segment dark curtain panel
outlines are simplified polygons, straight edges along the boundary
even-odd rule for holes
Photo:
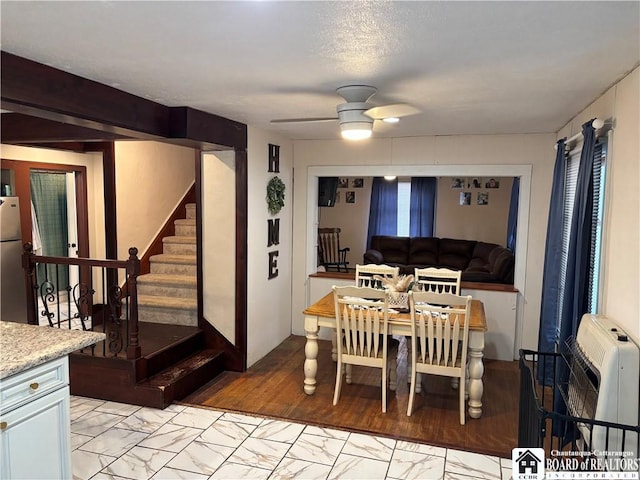
[[[410,211],[410,237],[431,237],[433,236],[437,183],[436,178],[432,177],[412,177],[411,182]]]
[[[584,139],[578,172],[569,242],[567,272],[559,333],[559,347],[563,348],[565,341],[570,337],[576,335],[581,316],[588,311],[589,286],[588,281],[591,250],[591,236],[593,212],[593,161],[595,146],[595,131],[591,120],[583,125],[582,132]]]
[[[367,241],[367,249],[370,248],[371,237],[375,235],[396,235],[397,231],[397,226],[398,184],[397,179],[392,181],[388,181],[381,177],[374,177],[372,184],[370,210]]]
[[[66,192],[66,178],[64,173],[33,172],[30,176],[31,199],[35,210],[41,239],[43,256],[55,256],[68,257],[68,238]],[[46,270],[40,265],[38,271],[39,281],[45,277],[56,286],[58,291],[66,288],[68,281],[68,266],[57,268],[53,265],[48,265]]]
[[[520,177],[514,177],[512,186],[510,204],[508,216],[508,223],[506,245],[511,251],[515,253],[516,241],[517,219],[518,213],[519,191]]]
[[[565,175],[566,171],[565,138],[557,141],[557,150],[553,178],[546,237],[541,304],[538,350],[542,352],[555,352],[556,331],[558,318],[559,275],[562,250],[563,215]],[[538,381],[545,385],[551,385],[553,381],[553,367],[550,363],[544,368],[538,368]],[[541,378],[544,370],[546,378]]]
[[[591,120],[583,125],[582,132],[584,140],[581,153],[574,202],[569,240],[568,255],[565,284],[558,332],[557,347],[560,352],[568,352],[568,347],[566,343],[569,338],[576,335],[581,316],[588,311],[588,303],[589,291],[588,281],[590,258],[591,234],[593,203],[593,160],[595,144],[595,131]],[[561,386],[567,384],[569,376],[569,368],[566,363],[561,361],[556,365],[555,386],[556,393],[554,405],[554,411],[563,415],[567,413],[566,405],[560,393]],[[568,442],[572,440],[576,434],[574,422],[557,422],[552,433],[561,436]]]

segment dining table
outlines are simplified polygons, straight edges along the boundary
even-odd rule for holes
[[[482,413],[483,379],[484,370],[483,359],[485,336],[487,329],[486,317],[482,300],[472,299],[470,308],[467,373],[468,411],[470,417],[476,419],[481,417]],[[316,388],[316,378],[318,370],[318,337],[320,327],[336,330],[335,306],[333,291],[329,293],[304,310],[304,326],[306,334],[304,370],[304,390],[307,395],[314,395]],[[390,311],[388,325],[390,335],[411,336],[410,314],[405,311]]]

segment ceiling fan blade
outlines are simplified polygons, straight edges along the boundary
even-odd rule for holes
[[[300,118],[278,119],[274,119],[269,122],[273,124],[284,123],[305,123],[318,122],[335,121],[339,119],[336,117],[312,117],[310,118]]]
[[[373,107],[362,113],[373,119],[381,119],[393,117],[399,118],[419,113],[420,110],[408,104],[392,104]]]

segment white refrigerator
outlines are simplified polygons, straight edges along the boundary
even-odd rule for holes
[[[22,246],[20,222],[19,197],[0,197],[0,288],[1,292],[0,303],[0,320],[27,323],[26,308],[26,300],[24,274],[22,267]]]

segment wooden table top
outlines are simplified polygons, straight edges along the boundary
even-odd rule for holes
[[[306,315],[310,315],[329,318],[335,318],[335,308],[333,292],[329,293],[302,312]],[[470,330],[486,332],[487,330],[486,318],[483,304],[480,300],[472,299],[471,304],[470,321],[469,328]],[[390,319],[395,319],[410,320],[410,313],[392,313]]]

